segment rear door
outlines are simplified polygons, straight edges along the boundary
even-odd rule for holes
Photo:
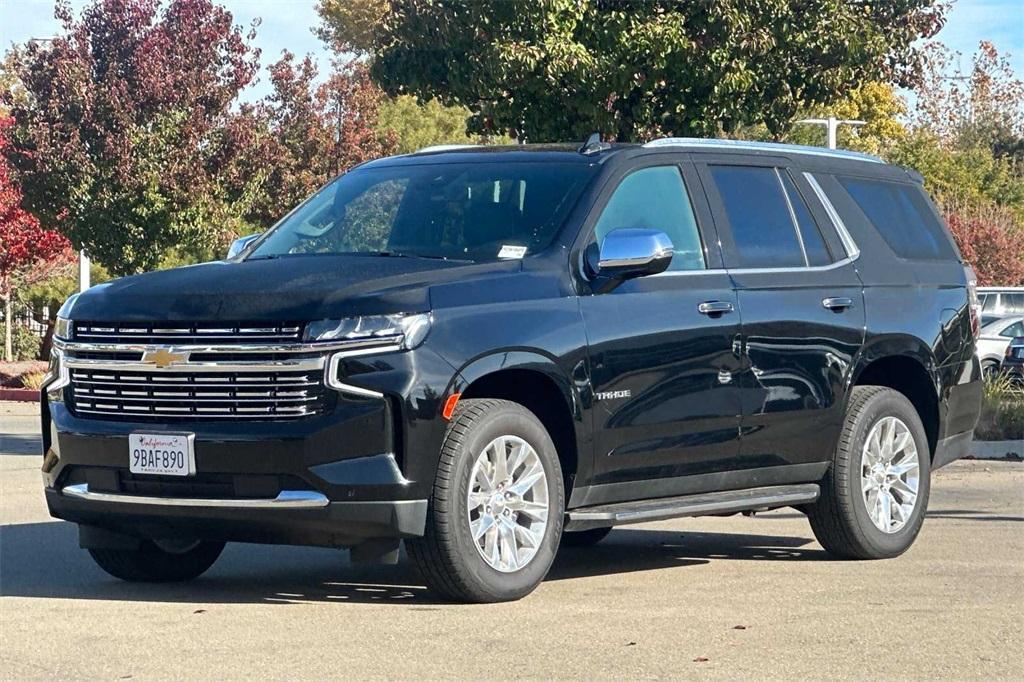
[[[865,318],[862,285],[851,254],[805,178],[795,170],[787,158],[724,156],[706,159],[699,166],[720,235],[725,265],[731,276],[741,312],[744,368],[737,382],[741,387],[741,431],[739,458],[742,467],[790,467],[791,479],[799,480],[818,475],[833,446],[843,422],[845,383],[854,357],[863,343]]]

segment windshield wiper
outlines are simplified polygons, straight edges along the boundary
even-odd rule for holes
[[[438,260],[456,262],[474,262],[469,259],[463,259],[453,258],[446,256],[429,254],[409,253],[394,251],[378,251],[371,254],[382,257],[408,258],[415,259],[419,259]]]

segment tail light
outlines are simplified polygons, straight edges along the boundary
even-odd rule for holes
[[[977,279],[976,275],[971,267],[967,266],[965,270],[967,280],[968,298],[970,313],[972,334],[975,339],[979,338],[981,325],[981,306],[977,290]]]

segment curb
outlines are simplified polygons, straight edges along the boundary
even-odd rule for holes
[[[991,459],[1017,461],[1024,459],[1024,440],[1006,440],[1004,441],[973,441],[970,447],[968,457],[975,459]]]
[[[35,389],[15,388],[0,388],[0,400],[6,401],[27,402],[38,402],[40,399],[40,391]]]

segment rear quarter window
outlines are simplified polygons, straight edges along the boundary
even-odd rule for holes
[[[945,229],[929,205],[922,189],[915,185],[850,176],[836,176],[838,180],[869,221],[898,256],[907,259],[937,260],[958,259]]]

